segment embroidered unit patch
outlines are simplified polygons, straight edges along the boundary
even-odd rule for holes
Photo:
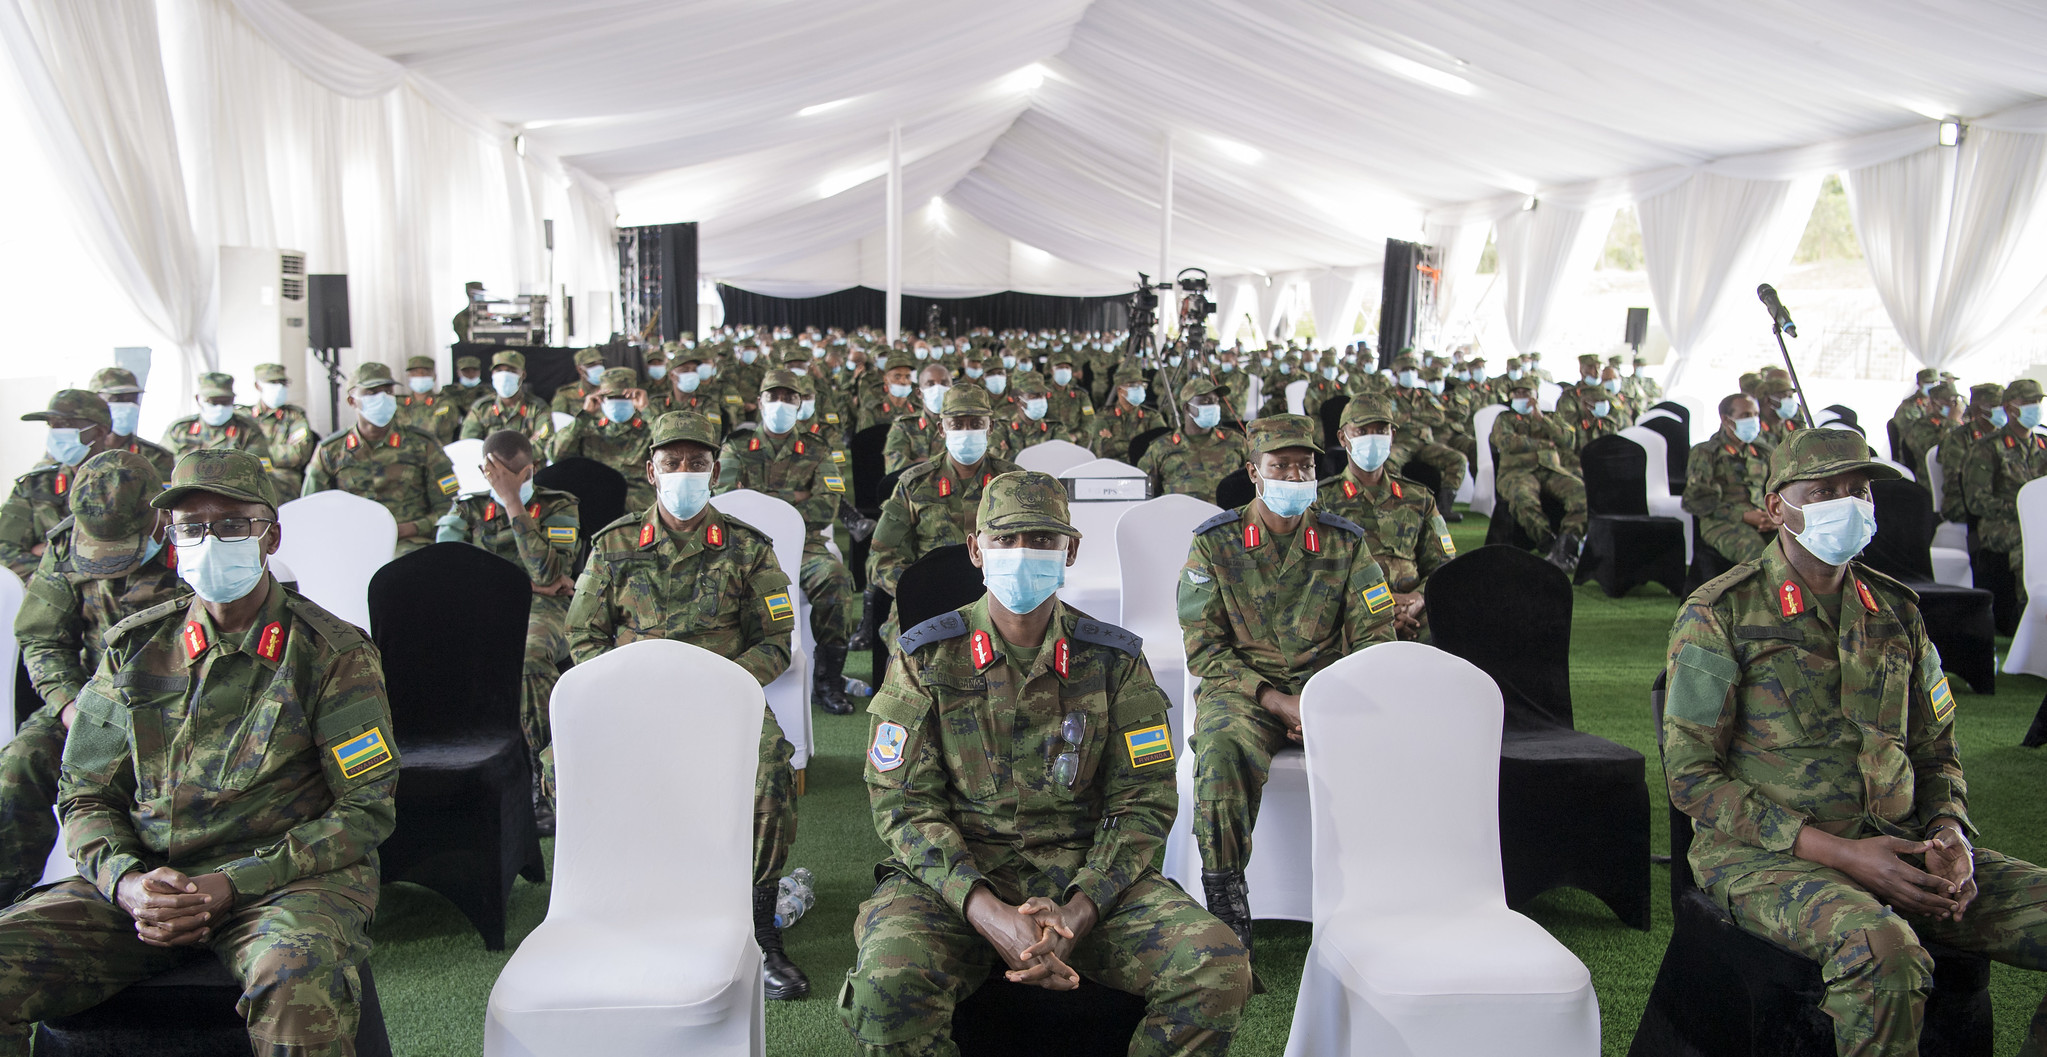
[[[886,772],[894,770],[906,761],[903,752],[907,739],[907,731],[903,726],[892,721],[883,721],[877,725],[867,757],[878,772]]]
[[[1175,759],[1167,726],[1159,725],[1123,734],[1132,767],[1138,768],[1171,761]]]
[[[374,728],[346,743],[335,747],[333,751],[345,779],[352,779],[392,759],[391,755],[380,729]]]

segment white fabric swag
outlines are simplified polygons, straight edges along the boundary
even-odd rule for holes
[[[1610,226],[1615,209],[1595,206],[1588,211],[1540,201],[1535,208],[1516,210],[1495,224],[1496,259],[1505,284],[1504,307],[1509,338],[1517,351],[1523,354],[1538,350],[1547,326],[1551,308],[1564,289],[1590,267]]]

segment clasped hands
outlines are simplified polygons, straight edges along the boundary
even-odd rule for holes
[[[1836,837],[1810,825],[1802,827],[1795,841],[1792,854],[1844,873],[1887,905],[1937,919],[1959,922],[1979,891],[1973,876],[1973,850],[1955,823],[1936,825],[1925,840],[1913,841],[1883,835],[1857,839]],[[1916,868],[1904,856],[1922,855],[1925,869]]]
[[[147,945],[169,948],[201,943],[211,937],[214,924],[224,919],[234,902],[236,892],[224,873],[215,872],[190,877],[168,866],[145,872],[131,871],[117,882],[116,903],[133,918],[138,938]]]
[[[1068,964],[1079,939],[1085,936],[1097,921],[1098,909],[1086,894],[1076,894],[1064,907],[1043,896],[1033,896],[1017,907],[1009,905],[984,884],[975,888],[964,905],[968,922],[996,948],[1008,967],[1006,977],[1011,983],[1027,984],[1053,990],[1071,990],[1079,987],[1080,975]]]

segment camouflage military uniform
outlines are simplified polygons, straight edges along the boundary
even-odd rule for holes
[[[353,627],[265,577],[266,598],[246,632],[223,632],[198,600],[175,599],[130,616],[109,631],[100,668],[78,699],[79,712],[64,750],[60,795],[68,848],[82,875],[41,891],[0,912],[0,1024],[15,1034],[0,1052],[27,1053],[26,1025],[90,1007],[128,985],[181,963],[187,952],[137,943],[134,922],[114,901],[118,882],[128,872],[168,865],[189,875],[222,872],[236,895],[205,941],[243,985],[242,1009],[257,1053],[350,1053],[358,1015],[357,967],[369,953],[368,925],[379,897],[376,847],[393,829],[398,760],[377,652]],[[269,491],[256,463],[215,457],[182,470],[156,503],[165,508],[191,486],[243,500]]]
[[[439,392],[420,394],[407,391],[397,397],[399,409],[394,422],[429,434],[444,446],[458,439],[466,410],[449,401]]]
[[[1681,507],[1696,519],[1702,541],[1733,563],[1752,562],[1759,558],[1772,538],[1741,519],[1746,510],[1763,510],[1768,471],[1769,449],[1756,443],[1746,443],[1724,431],[1691,449]]]
[[[1894,459],[1912,466],[1915,461],[1909,454],[1910,445],[1906,443],[1913,426],[1930,416],[1941,413],[1947,406],[1947,401],[1937,402],[1930,392],[1939,382],[1939,371],[1925,367],[1916,373],[1914,390],[1898,404],[1889,421],[1906,452],[1893,452]]]
[[[537,459],[550,449],[554,435],[552,414],[549,407],[524,388],[510,398],[497,396],[494,389],[472,404],[461,429],[461,439],[482,439],[499,430],[513,430],[524,434],[534,447]],[[501,366],[518,371],[523,379],[526,362],[523,353],[507,350],[493,354],[487,380]]]
[[[1976,521],[1976,538],[1980,545],[2007,554],[2014,577],[2022,584],[2023,541],[2016,503],[2019,490],[2029,482],[2047,473],[2047,437],[2038,436],[2013,417],[2005,427],[1977,441],[1961,477],[1965,504]],[[2008,403],[2024,403],[2041,399],[2039,383],[2022,378],[2005,387],[2005,398]]]
[[[575,381],[557,388],[550,401],[550,411],[574,416],[582,414],[585,398],[599,390],[599,382],[592,382],[585,375],[592,368],[602,368],[603,358],[601,351],[594,348],[586,348],[574,353],[574,363],[578,377]]]
[[[883,473],[894,473],[944,454],[944,432],[939,416],[920,408],[917,413],[900,417],[891,426],[885,440]]]
[[[266,435],[254,418],[237,410],[222,426],[209,426],[196,414],[177,419],[168,426],[163,438],[163,446],[179,458],[195,450],[217,449],[246,451],[260,459],[267,473],[276,469]],[[219,372],[200,375],[198,390],[199,397],[234,396],[232,377]]]
[[[1507,504],[1508,511],[1538,546],[1549,546],[1559,532],[1583,538],[1588,519],[1582,475],[1572,454],[1570,426],[1538,411],[1523,415],[1510,409],[1496,418],[1491,442],[1500,455],[1496,471],[1498,495]],[[1560,528],[1553,531],[1542,508],[1541,497],[1546,492],[1564,506],[1565,512]]]
[[[1419,461],[1437,470],[1441,481],[1441,494],[1454,496],[1463,483],[1466,473],[1465,457],[1460,453],[1438,439],[1437,430],[1448,430],[1445,410],[1439,396],[1422,387],[1394,387],[1393,396],[1402,418],[1396,425],[1395,438],[1389,465],[1399,471],[1411,461]]]
[[[602,413],[584,413],[578,404],[574,420],[557,434],[552,450],[554,460],[578,457],[591,459],[618,471],[627,483],[626,510],[644,509],[654,501],[654,488],[646,481],[645,466],[648,455],[647,441],[651,434],[648,420],[637,411],[625,421],[612,421]],[[634,387],[636,379],[630,368],[613,368],[605,372],[600,385],[592,390],[605,399],[622,400],[626,391]]]
[[[811,607],[811,628],[815,643],[821,647],[844,647],[859,620],[850,571],[825,548],[826,537],[850,491],[843,471],[823,444],[793,432],[779,436],[755,429],[727,438],[720,453],[721,476],[713,492],[750,489],[788,501],[803,515],[806,529],[799,583]]]
[[[1955,390],[1946,383],[1938,383],[1929,397],[1929,406],[1926,413],[1903,424],[1899,432],[1900,451],[1897,456],[1914,470],[1916,481],[1929,486],[1933,479],[1928,473],[1937,467],[1929,465],[1928,452],[1942,443],[1943,438],[1959,420],[1955,410]]]
[[[1077,369],[1070,382],[1062,386],[1053,379],[1049,391],[1049,407],[1046,418],[1071,432],[1085,436],[1091,434],[1096,415],[1092,399],[1081,385]]]
[[[1622,426],[1622,412],[1616,398],[1609,397],[1602,401],[1608,405],[1608,411],[1604,416],[1595,414],[1596,407],[1586,408],[1583,413],[1571,423],[1572,427],[1570,432],[1573,454],[1581,454],[1590,443],[1603,437],[1616,435]]]
[[[48,462],[17,478],[8,499],[0,507],[0,562],[26,582],[39,565],[39,557],[33,549],[44,544],[48,534],[70,515],[70,496],[79,468]],[[46,410],[23,414],[22,421],[46,421],[53,418],[85,420],[106,430],[111,440],[111,420],[106,403],[96,394],[82,390],[61,390],[53,395]]]
[[[430,544],[437,513],[458,490],[458,480],[447,454],[431,435],[393,425],[375,442],[365,441],[360,432],[363,422],[345,432],[331,437],[319,444],[302,488],[302,496],[335,489],[375,501],[387,508],[397,522],[415,524],[417,535],[397,540],[396,553],[402,555]]]
[[[902,657],[874,699],[866,776],[877,829],[892,856],[876,869],[880,883],[855,920],[859,956],[841,991],[841,1017],[865,1054],[950,1055],[952,1011],[1002,960],[964,916],[968,895],[981,884],[1011,906],[1038,895],[1063,904],[1073,892],[1085,893],[1099,909],[1099,922],[1077,943],[1070,966],[1089,979],[1148,999],[1146,1016],[1129,1046],[1132,1054],[1225,1054],[1250,986],[1248,967],[1232,932],[1151,869],[1174,813],[1173,738],[1165,726],[1167,708],[1133,635],[1081,617],[1057,601],[1041,647],[1010,647],[993,625],[986,598],[921,625],[901,639]],[[1051,774],[1068,714],[1087,718],[1074,780],[1062,787]]]
[[[1362,527],[1373,561],[1377,562],[1395,593],[1419,592],[1434,572],[1458,553],[1433,498],[1422,485],[1386,472],[1377,484],[1367,483],[1355,462],[1347,459],[1343,472],[1321,483],[1316,505]]]
[[[1108,409],[1096,416],[1095,431],[1087,446],[1099,457],[1124,462],[1130,462],[1129,452],[1132,443],[1140,434],[1166,426],[1163,417],[1156,411],[1129,405],[1119,397]]]
[[[298,496],[302,488],[304,471],[311,459],[318,440],[311,428],[306,412],[294,404],[274,408],[259,404],[238,409],[252,419],[263,433],[270,452],[272,486],[277,496],[285,498]],[[255,376],[259,383],[272,380],[260,365]],[[282,368],[274,379],[283,380]]]
[[[884,388],[875,392],[860,404],[858,430],[864,430],[878,424],[892,424],[904,417],[917,415],[922,409],[913,387],[911,395],[901,398],[892,397]]]
[[[894,491],[883,503],[881,515],[870,546],[868,580],[893,596],[903,570],[938,547],[964,543],[974,530],[976,513],[984,485],[995,476],[1018,469],[1015,464],[991,454],[963,472],[947,457],[913,467],[899,477]]]
[[[1190,424],[1183,424],[1183,429],[1155,438],[1137,465],[1150,478],[1153,495],[1188,494],[1212,503],[1222,479],[1246,466],[1249,460],[1249,449],[1241,433],[1219,426],[1210,430],[1193,430]]]

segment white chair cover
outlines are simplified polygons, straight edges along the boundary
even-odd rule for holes
[[[1072,443],[1060,440],[1051,440],[1029,446],[1021,450],[1014,460],[1020,468],[1060,476],[1064,475],[1067,470],[1093,460],[1093,454],[1086,449]]]
[[[2027,483],[2019,491],[2016,503],[2023,536],[2022,555],[2024,566],[2022,574],[2028,599],[2002,669],[2005,673],[2047,676],[2047,477]]]
[[[483,458],[483,440],[473,438],[456,441],[444,446],[444,450],[451,462],[458,479],[459,492],[463,495],[479,494],[489,490],[489,484],[481,469]]]
[[[1263,793],[1261,808],[1253,830],[1253,854],[1245,869],[1250,907],[1254,918],[1312,921],[1312,862],[1305,761],[1299,749],[1288,747],[1275,753]],[[1178,884],[1197,902],[1206,905],[1200,880],[1202,861],[1192,830],[1195,806],[1194,755],[1191,750],[1181,753],[1175,769],[1180,803],[1173,830],[1169,831],[1161,873]],[[1202,680],[1189,671],[1185,677],[1183,694],[1190,707],[1195,705]],[[1189,708],[1187,715],[1198,717],[1198,708]],[[1183,740],[1192,737],[1191,725]]]
[[[1173,705],[1168,724],[1183,748],[1187,736],[1184,676],[1186,665],[1183,634],[1177,617],[1177,584],[1194,528],[1222,511],[1218,506],[1192,496],[1171,494],[1148,500],[1127,511],[1115,527],[1114,538],[1121,574],[1122,590],[1116,623],[1143,639],[1145,656],[1159,685]]]
[[[784,734],[795,749],[791,767],[803,771],[815,748],[809,697],[812,666],[809,620],[810,605],[799,584],[805,527],[801,514],[788,502],[751,489],[741,489],[711,497],[711,504],[723,514],[744,521],[768,536],[784,573],[790,578],[792,597],[796,602],[796,617],[791,639],[789,667],[766,687],[766,698]]]
[[[367,601],[368,583],[379,568],[392,559],[397,538],[395,519],[380,503],[345,492],[328,490],[284,503],[278,510],[283,535],[276,555],[297,575],[299,592],[340,618],[366,631],[370,625]]]
[[[1287,383],[1285,390],[1286,407],[1287,413],[1299,415],[1305,414],[1305,396],[1309,383],[1309,379],[1299,379]]]
[[[1146,476],[1142,470],[1128,463],[1108,458],[1092,458],[1088,461],[1062,470],[1053,475],[1063,480],[1074,478],[1142,478]]]
[[[551,421],[555,432],[559,433],[575,421],[575,415],[561,412],[551,412]]]
[[[1496,471],[1490,444],[1490,437],[1497,418],[1508,409],[1505,405],[1494,404],[1479,408],[1474,414],[1474,436],[1477,440],[1475,447],[1478,463],[1475,472],[1468,475],[1471,481],[1471,494],[1468,502],[1473,512],[1490,518],[1496,506]]]
[[[1586,966],[1535,923],[1505,906],[1499,847],[1498,777],[1503,702],[1494,681],[1470,663],[1417,642],[1372,646],[1321,671],[1304,688],[1303,709],[1313,834],[1314,929],[1286,1051],[1287,1057],[1463,1057],[1486,1052],[1536,1057],[1590,1057],[1601,1050],[1597,999]],[[1427,883],[1415,884],[1403,869],[1389,869],[1382,821],[1360,804],[1400,804],[1407,832],[1402,856],[1429,863]],[[1431,688],[1429,709],[1414,708],[1415,686]]]
[[[751,928],[751,806],[763,691],[742,668],[704,649],[669,640],[644,640],[616,649],[564,673],[549,705],[559,789],[553,885],[545,920],[516,949],[495,983],[488,1004],[484,1053],[490,1057],[579,1057],[586,1054],[762,1055],[765,1051],[760,956]],[[662,796],[647,796],[647,775],[661,775]],[[659,885],[618,883],[627,878],[661,878]]]
[[[1257,375],[1239,371],[1237,377],[1241,379],[1239,415],[1240,419],[1247,422],[1259,417],[1264,413],[1262,409],[1266,398],[1263,380]]]
[[[25,597],[25,586],[22,580],[10,570],[5,570],[6,575],[0,577],[0,659],[5,659],[4,676],[0,680],[0,709],[0,745],[7,744],[15,732],[15,708],[16,668],[20,658],[19,645],[14,633],[14,623]]]
[[[1958,582],[1940,578],[1940,559],[1939,550],[1944,549],[1962,552],[1965,558],[1967,550],[1967,527],[1963,524],[1941,520],[1937,523],[1932,544],[1936,551],[1936,581],[1943,583],[1956,583],[1963,586],[1973,586],[1973,578],[1966,582]],[[1930,446],[1926,454],[1926,464],[1928,468],[1928,480],[1923,482],[1931,496],[1936,518],[1940,517],[1944,494],[1944,481],[1938,459],[1939,445]]]
[[[1682,521],[1685,546],[1685,560],[1688,567],[1693,557],[1693,517],[1683,509],[1681,496],[1671,494],[1666,439],[1654,430],[1636,424],[1618,431],[1618,435],[1629,439],[1644,449],[1646,457],[1645,474],[1647,508],[1650,515],[1674,517]],[[1658,416],[1676,418],[1667,412],[1653,412]]]
[[[1547,412],[1554,411],[1562,393],[1562,386],[1552,382],[1538,382],[1537,389],[1538,409]]]
[[[1098,619],[1113,621],[1121,606],[1122,581],[1115,529],[1125,513],[1144,504],[1142,500],[1124,501],[1075,501],[1069,505],[1069,517],[1083,537],[1076,563],[1066,570],[1065,583],[1058,592],[1062,602]],[[1111,478],[1144,479],[1144,473],[1132,465],[1111,459],[1093,459],[1056,474],[1062,481],[1077,478]]]

